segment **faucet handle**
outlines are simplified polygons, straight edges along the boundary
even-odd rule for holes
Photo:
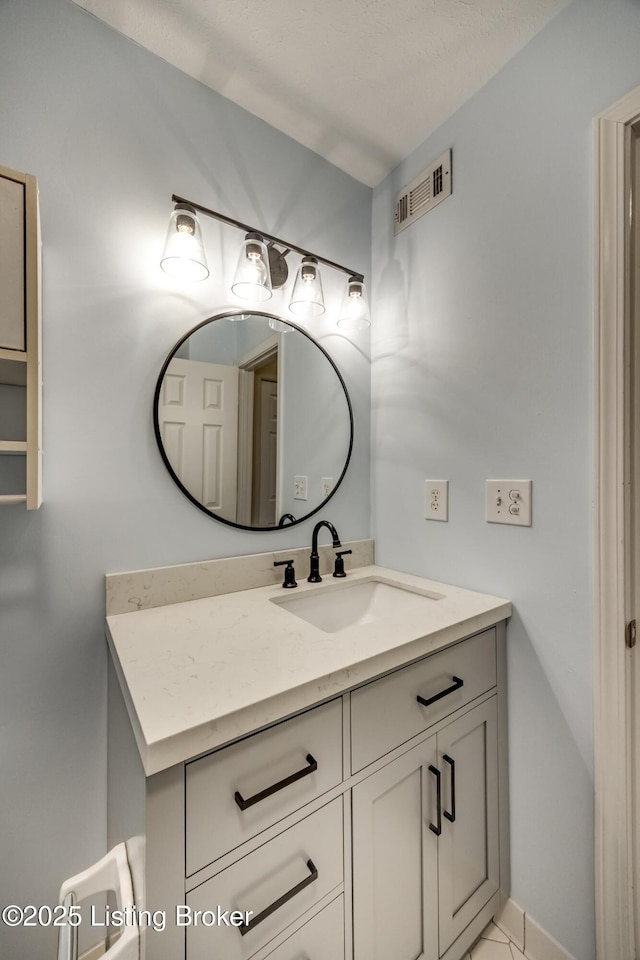
[[[353,550],[349,549],[350,550],[344,550],[336,553],[335,564],[333,575],[336,578],[343,578],[347,575],[344,568],[344,563],[343,556],[351,554]]]
[[[294,559],[288,559],[290,560],[276,561],[273,563],[274,567],[285,566],[284,577],[282,585],[283,588],[296,588],[298,585],[295,578]]]

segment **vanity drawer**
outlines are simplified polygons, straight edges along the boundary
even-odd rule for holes
[[[317,914],[281,945],[268,955],[265,960],[313,960],[345,960],[344,946],[345,938],[343,897],[340,896]]]
[[[341,782],[342,778],[342,700],[338,698],[186,765],[186,872],[189,876]]]
[[[495,632],[493,628],[370,683],[352,692],[351,701],[352,773],[356,772],[496,685],[496,661]],[[417,701],[417,695],[430,703],[423,705]]]
[[[228,960],[246,960],[320,900],[343,883],[343,801],[341,796],[285,831],[189,893],[185,901],[191,910],[205,910],[254,911],[249,922],[253,925],[243,935],[239,927],[217,925],[208,927],[194,922],[187,927],[187,960],[211,960],[214,956]]]

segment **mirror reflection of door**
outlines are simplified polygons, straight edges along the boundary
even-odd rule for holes
[[[154,403],[154,428],[161,454],[175,481],[196,505],[215,518],[246,529],[277,529],[281,517],[296,523],[316,512],[343,476],[349,462],[353,438],[353,419],[348,394],[340,373],[328,354],[310,335],[291,324],[267,314],[234,314],[216,316],[202,322],[178,342],[167,358],[157,382]],[[308,477],[305,500],[296,495],[295,477]],[[220,419],[224,405],[237,397],[235,412],[225,409],[226,419]],[[235,475],[235,495],[228,487]],[[192,450],[199,439],[198,453]]]
[[[254,448],[252,478],[252,525],[263,527],[276,526],[277,492],[278,421],[278,367],[276,354],[271,360],[254,371]]]
[[[239,523],[249,526],[264,528],[275,527],[278,514],[278,465],[279,461],[278,402],[279,336],[273,335],[256,344],[238,360],[239,374],[239,391],[237,517]]]
[[[235,518],[237,493],[238,381],[238,371],[236,367],[173,357],[166,372],[158,404],[158,417],[163,445],[172,467],[192,495],[214,513],[219,512]]]

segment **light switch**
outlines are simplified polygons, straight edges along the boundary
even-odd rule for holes
[[[486,522],[531,526],[532,480],[487,480],[485,490]]]

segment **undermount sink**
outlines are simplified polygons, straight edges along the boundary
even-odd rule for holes
[[[287,612],[328,633],[335,633],[350,627],[359,626],[427,612],[432,603],[442,598],[441,594],[413,590],[379,578],[367,578],[330,586],[323,586],[315,592],[306,592],[300,596],[271,598],[271,602],[278,604]]]

